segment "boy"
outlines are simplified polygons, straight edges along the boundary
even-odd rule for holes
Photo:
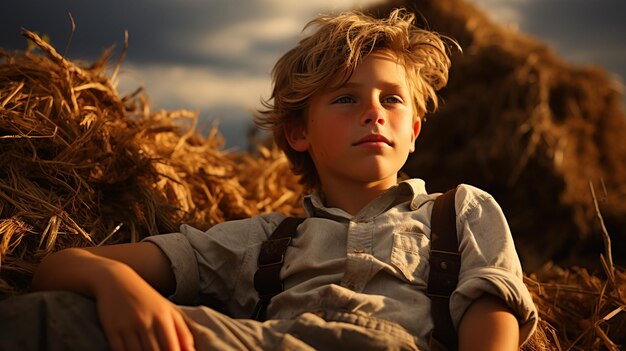
[[[274,87],[272,97],[257,119],[258,124],[272,129],[277,143],[286,153],[295,171],[314,192],[303,200],[307,216],[287,250],[280,274],[285,290],[274,297],[267,311],[270,320],[263,323],[249,319],[258,298],[253,283],[260,247],[285,216],[275,213],[217,225],[205,232],[183,225],[180,233],[149,237],[140,243],[58,251],[44,260],[35,274],[33,285],[37,290],[69,290],[96,299],[95,307],[87,300],[70,294],[42,295],[34,310],[49,311],[46,335],[48,344],[80,348],[81,335],[55,338],[54,330],[62,322],[90,332],[87,338],[113,350],[305,349],[428,350],[433,325],[426,288],[430,237],[430,217],[434,196],[426,194],[423,181],[415,179],[397,183],[397,173],[413,150],[421,125],[421,117],[438,103],[434,92],[446,84],[449,61],[444,43],[437,35],[412,27],[412,15],[397,9],[387,19],[377,20],[355,12],[332,17],[321,17],[309,24],[317,29],[279,60],[273,71]],[[462,184],[456,194],[457,229],[462,262],[458,285],[450,300],[451,315],[458,332],[460,350],[512,350],[529,337],[537,322],[536,310],[521,278],[522,273],[509,230],[500,208],[487,193]],[[229,317],[206,307],[188,307],[173,305],[163,295],[178,304],[194,304],[202,294],[223,302]],[[76,304],[81,307],[78,319],[53,323],[60,309]],[[84,310],[96,310],[104,335]],[[29,327],[17,319],[15,329]],[[2,308],[8,315],[12,308],[5,304]],[[67,327],[59,334],[68,335]]]

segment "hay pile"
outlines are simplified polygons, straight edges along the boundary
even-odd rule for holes
[[[494,24],[485,15],[463,0],[405,0],[387,2],[370,10],[381,17],[393,7],[403,6],[422,15],[430,28],[457,39],[464,53],[454,52],[449,84],[441,93],[444,102],[437,113],[428,117],[416,145],[416,150],[404,169],[410,175],[425,178],[430,191],[442,191],[461,182],[472,184],[491,192],[502,206],[509,220],[526,269],[537,270],[550,259],[563,265],[582,264],[593,267],[603,247],[589,186],[590,181],[599,190],[603,179],[607,193],[600,202],[606,225],[613,238],[616,260],[626,265],[626,130],[626,118],[621,97],[621,86],[600,69],[593,67],[577,67],[563,61],[546,45],[515,30]]]
[[[264,211],[277,210],[295,214],[301,191],[294,177],[289,177],[287,160],[277,151],[264,150],[261,157],[228,154],[218,150],[223,143],[215,130],[206,138],[196,131],[197,115],[187,111],[151,112],[144,96],[140,92],[124,97],[119,96],[112,83],[115,78],[104,75],[109,53],[89,67],[81,67],[65,59],[33,33],[25,31],[26,36],[37,44],[44,55],[34,52],[13,53],[0,52],[0,295],[19,293],[27,288],[34,267],[42,257],[63,247],[95,245],[137,241],[148,235],[176,231],[180,223],[190,223],[202,229],[226,220],[249,217]]]
[[[609,278],[601,278],[596,275],[591,275],[586,269],[574,267],[568,270],[549,264],[543,267],[540,271],[525,277],[525,282],[539,311],[540,319],[537,331],[530,341],[522,349],[526,351],[561,350],[608,350],[615,351],[622,350],[626,342],[626,273],[622,270],[614,269]]]

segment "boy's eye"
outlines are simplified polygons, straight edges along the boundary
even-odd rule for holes
[[[390,96],[383,98],[381,102],[384,103],[402,103],[403,101],[400,97],[396,96]]]
[[[341,104],[352,103],[356,101],[352,98],[353,97],[348,96],[341,96],[333,101],[333,103]]]

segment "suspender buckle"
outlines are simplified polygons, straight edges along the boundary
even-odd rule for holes
[[[428,292],[429,296],[450,296],[456,287],[458,282],[458,277],[460,269],[461,259],[461,253],[438,250],[431,250],[430,257],[430,265],[431,265],[428,282]]]

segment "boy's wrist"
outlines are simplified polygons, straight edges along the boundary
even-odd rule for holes
[[[86,280],[87,286],[88,294],[96,299],[103,294],[107,294],[113,289],[127,286],[129,279],[141,279],[141,277],[129,266],[121,262],[107,258],[97,257],[98,262],[92,267],[93,270]]]
[[[96,255],[80,248],[69,248],[55,253],[47,257],[42,261],[33,278],[33,290],[63,290],[70,291],[91,297],[95,297],[102,290],[106,290],[117,281],[119,282],[123,277],[135,274],[131,268],[123,263],[110,259]]]

